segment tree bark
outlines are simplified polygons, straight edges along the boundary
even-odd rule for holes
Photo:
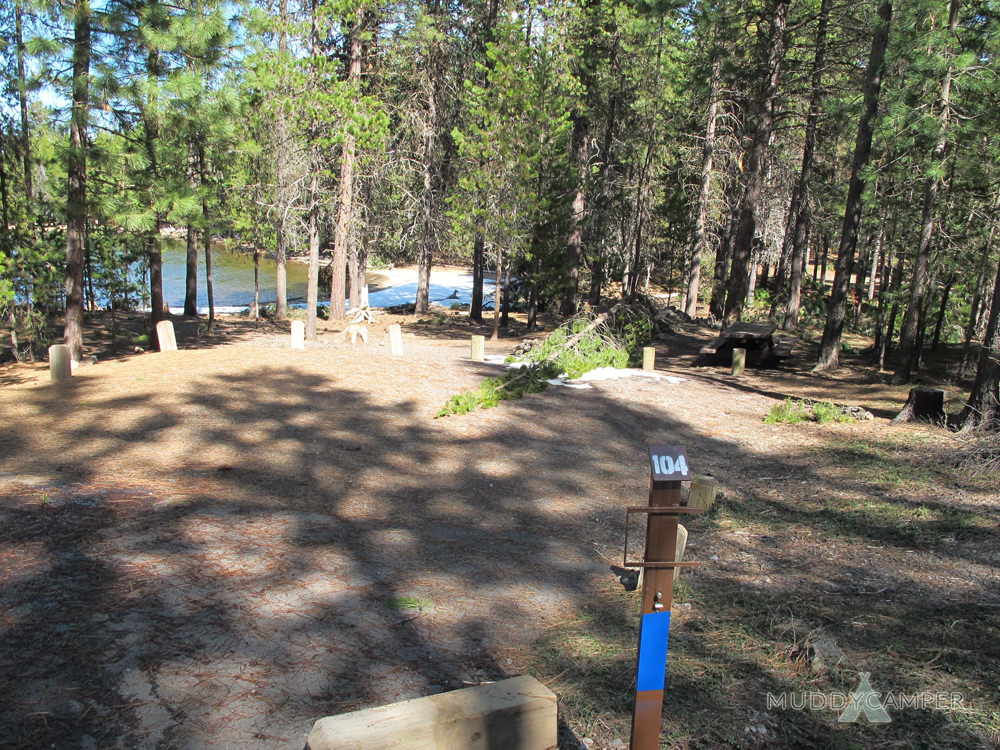
[[[741,200],[724,316],[727,325],[740,320],[746,301],[750,283],[752,251],[756,227],[756,215],[763,191],[774,123],[779,79],[786,48],[785,30],[789,0],[775,0],[771,14],[771,28],[768,46],[767,75],[760,97],[760,118],[754,135],[746,189]]]
[[[275,163],[276,167],[275,200],[278,216],[276,226],[276,292],[275,321],[283,321],[287,319],[287,276],[288,216],[290,205],[288,178],[287,172],[289,156],[287,120],[283,108],[279,107],[275,122]],[[287,25],[289,20],[287,0],[281,0],[279,24],[278,49],[282,65],[287,51]]]
[[[732,261],[733,245],[733,239],[739,217],[737,211],[733,210],[725,224],[719,243],[714,268],[713,285],[709,308],[710,316],[721,322],[724,315],[724,311],[729,274],[729,269]],[[740,192],[742,186],[738,175],[733,174],[727,188],[727,198],[732,199]],[[734,200],[727,200],[727,206],[733,205]]]
[[[197,289],[198,241],[197,230],[189,219],[186,228],[186,260],[184,316],[197,316]],[[196,171],[197,149],[192,139],[188,145],[188,179],[190,187],[194,192],[197,188]]]
[[[716,52],[712,67],[705,137],[702,153],[702,168],[694,234],[689,264],[687,288],[684,311],[692,319],[696,317],[701,270],[702,256],[708,250],[707,231],[707,223],[716,136],[721,68],[721,56]]]
[[[67,231],[65,291],[65,315],[64,342],[70,349],[71,359],[79,362],[82,357],[83,327],[83,269],[87,214],[86,197],[86,161],[89,91],[89,68],[91,51],[90,8],[88,0],[78,0],[74,6],[74,38],[72,95],[73,99],[70,129],[70,146],[67,165]]]
[[[439,106],[438,95],[439,55],[439,41],[430,41],[426,52],[425,77],[427,104],[423,138],[423,178],[421,202],[420,241],[418,252],[418,281],[415,308],[415,314],[425,314],[429,308],[429,289],[435,239],[434,219],[436,186],[434,176],[438,151]],[[440,22],[438,2],[429,2],[429,9],[435,24]]]
[[[846,301],[862,212],[865,186],[864,172],[870,158],[874,120],[877,113],[892,10],[891,0],[882,0],[877,11],[878,20],[873,36],[864,89],[864,110],[859,122],[843,224],[835,271],[834,282],[827,308],[827,313],[816,370],[836,369],[839,365],[839,351],[846,311]]]
[[[805,130],[805,139],[801,167],[796,188],[793,192],[792,208],[793,226],[791,242],[790,273],[788,295],[782,326],[783,330],[792,331],[797,330],[801,303],[801,284],[804,267],[809,222],[811,218],[810,193],[816,137],[820,110],[825,92],[823,84],[830,0],[822,0],[818,20],[815,52],[811,74],[811,92]]]
[[[345,291],[347,268],[347,253],[353,213],[354,175],[356,156],[356,140],[349,123],[346,123],[341,162],[337,216],[331,272],[330,320],[342,320],[346,315]],[[347,84],[350,90],[357,91],[360,82],[363,47],[362,33],[365,23],[364,10],[359,9],[357,18],[352,26],[348,40],[348,59]],[[356,289],[358,275],[352,274],[351,306],[357,308],[361,307],[361,301],[357,296],[360,290]]]
[[[986,425],[993,426],[1000,424],[1000,264],[998,264],[986,332],[980,354],[976,377],[968,400],[960,418],[960,427],[964,430]]]
[[[33,204],[34,197],[29,123],[27,101],[27,87],[24,60],[25,47],[23,40],[21,2],[16,2],[14,6],[16,57],[18,84],[18,97],[21,126],[21,144],[27,212],[29,216],[34,215]],[[89,3],[78,0],[74,4],[74,15],[78,17],[81,12],[86,12],[88,27],[86,45],[87,45],[88,77],[90,50],[89,25],[90,10]],[[74,23],[74,43],[78,38],[77,19]],[[74,45],[74,83],[76,74],[76,49]]]
[[[485,264],[485,238],[483,232],[478,230],[474,238],[473,257],[473,287],[470,308],[470,319],[476,322],[483,323],[482,312],[483,291]]]
[[[319,230],[320,199],[319,192],[319,159],[318,150],[314,145],[310,165],[311,175],[308,196],[309,203],[308,224],[308,249],[307,294],[307,313],[305,339],[309,341],[315,341],[317,337],[317,319],[320,235]]]
[[[936,173],[927,178],[924,191],[921,220],[921,231],[912,273],[909,298],[900,333],[900,350],[901,358],[893,378],[894,385],[908,382],[920,356],[917,347],[921,313],[924,303],[936,211],[942,180]],[[944,161],[947,146],[951,91],[954,69],[950,58],[942,79],[938,105],[938,123],[940,134],[931,156],[932,169]],[[960,0],[950,0],[948,30],[954,35],[959,20]]]
[[[589,168],[589,152],[588,145],[589,121],[585,115],[579,113],[573,118],[572,149],[578,180],[572,203],[571,228],[567,243],[567,251],[564,269],[564,294],[560,307],[560,313],[564,315],[573,315],[577,312],[580,272],[584,259],[583,230],[586,213],[586,187]]]

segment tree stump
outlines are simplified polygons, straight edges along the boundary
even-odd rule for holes
[[[909,393],[908,399],[899,413],[892,419],[890,424],[897,424],[911,422],[921,422],[942,423],[947,419],[943,407],[945,395],[945,391],[939,389],[921,388],[912,388]]]

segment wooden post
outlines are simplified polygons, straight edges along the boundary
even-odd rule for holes
[[[644,347],[643,352],[643,361],[642,370],[655,370],[655,347]]]
[[[707,510],[711,508],[715,501],[717,493],[717,481],[714,477],[708,476],[694,476],[691,483],[687,506],[694,508],[702,508]]]
[[[293,320],[291,323],[291,343],[290,345],[292,349],[304,349],[305,322],[298,320]]]
[[[677,531],[674,560],[677,562],[682,562],[688,538],[688,532],[685,526],[678,524]],[[675,583],[681,572],[680,566],[673,568],[673,579]]]
[[[392,355],[397,356],[401,356],[403,353],[401,326],[398,324],[392,324],[389,328],[391,352]]]
[[[156,323],[156,331],[158,342],[158,347],[160,352],[173,351],[178,351],[172,320],[162,320]]]
[[[58,383],[68,382],[72,376],[72,368],[70,346],[62,344],[57,344],[49,347],[50,377],[51,382]]]
[[[471,360],[480,362],[484,361],[485,349],[485,337],[482,335],[473,335],[471,338]]]
[[[558,740],[557,697],[531,676],[524,675],[505,680],[320,719],[314,725],[308,737],[309,750],[398,750],[403,747],[415,750],[486,750],[491,747],[506,750],[547,750],[556,747]]]
[[[639,640],[636,690],[630,747],[634,750],[658,750],[659,744],[671,607],[678,549],[678,514],[691,509],[681,508],[681,481],[690,479],[684,447],[679,446],[649,446],[652,467],[647,520],[647,531],[643,570],[641,623]]]
[[[732,356],[732,374],[735,376],[740,376],[744,373],[746,354],[746,349],[738,348],[734,348]]]

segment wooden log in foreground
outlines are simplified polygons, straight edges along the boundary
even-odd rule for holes
[[[906,422],[929,422],[937,424],[942,424],[947,420],[943,407],[945,396],[945,391],[939,389],[919,388],[912,388],[909,393],[908,399],[899,413],[891,420],[890,424],[898,424]]]
[[[388,750],[393,749],[424,750],[546,750],[557,747],[557,700],[554,694],[531,676],[524,675],[506,680],[321,719],[315,723],[308,737],[308,750]]]

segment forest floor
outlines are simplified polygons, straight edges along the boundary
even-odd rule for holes
[[[649,444],[684,444],[692,471],[717,477],[721,497],[710,514],[691,521],[687,558],[704,564],[683,572],[675,593],[662,737],[664,747],[996,747],[1000,742],[1000,510],[996,479],[956,466],[957,438],[939,426],[889,424],[908,393],[851,355],[836,374],[814,375],[808,341],[780,369],[750,370],[740,379],[695,354],[716,333],[695,323],[679,325],[656,341],[658,370],[684,380],[614,379],[583,390],[556,387],[486,411],[435,419],[448,396],[473,388],[498,367],[469,361],[469,334],[489,331],[448,310],[419,318],[379,313],[369,343],[352,346],[334,324],[321,323],[319,342],[292,352],[286,326],[227,317],[209,337],[193,319],[176,318],[180,352],[111,354],[102,351],[65,386],[50,385],[43,364],[0,367],[0,744],[12,748],[299,748],[319,717],[529,672],[559,694],[563,747],[616,748],[628,743],[640,596],[618,581],[627,507],[647,501]],[[880,694],[937,696],[936,708],[887,707],[891,724],[839,723],[840,707],[821,704],[855,689],[861,672]],[[764,424],[770,409],[788,396],[863,406],[875,419],[850,423]],[[391,356],[385,331],[392,321],[404,326],[404,354]],[[767,694],[814,702],[804,710],[769,706]],[[520,339],[515,331],[486,350],[507,353]],[[967,393],[948,386],[953,410]],[[96,318],[87,339],[100,339]]]

